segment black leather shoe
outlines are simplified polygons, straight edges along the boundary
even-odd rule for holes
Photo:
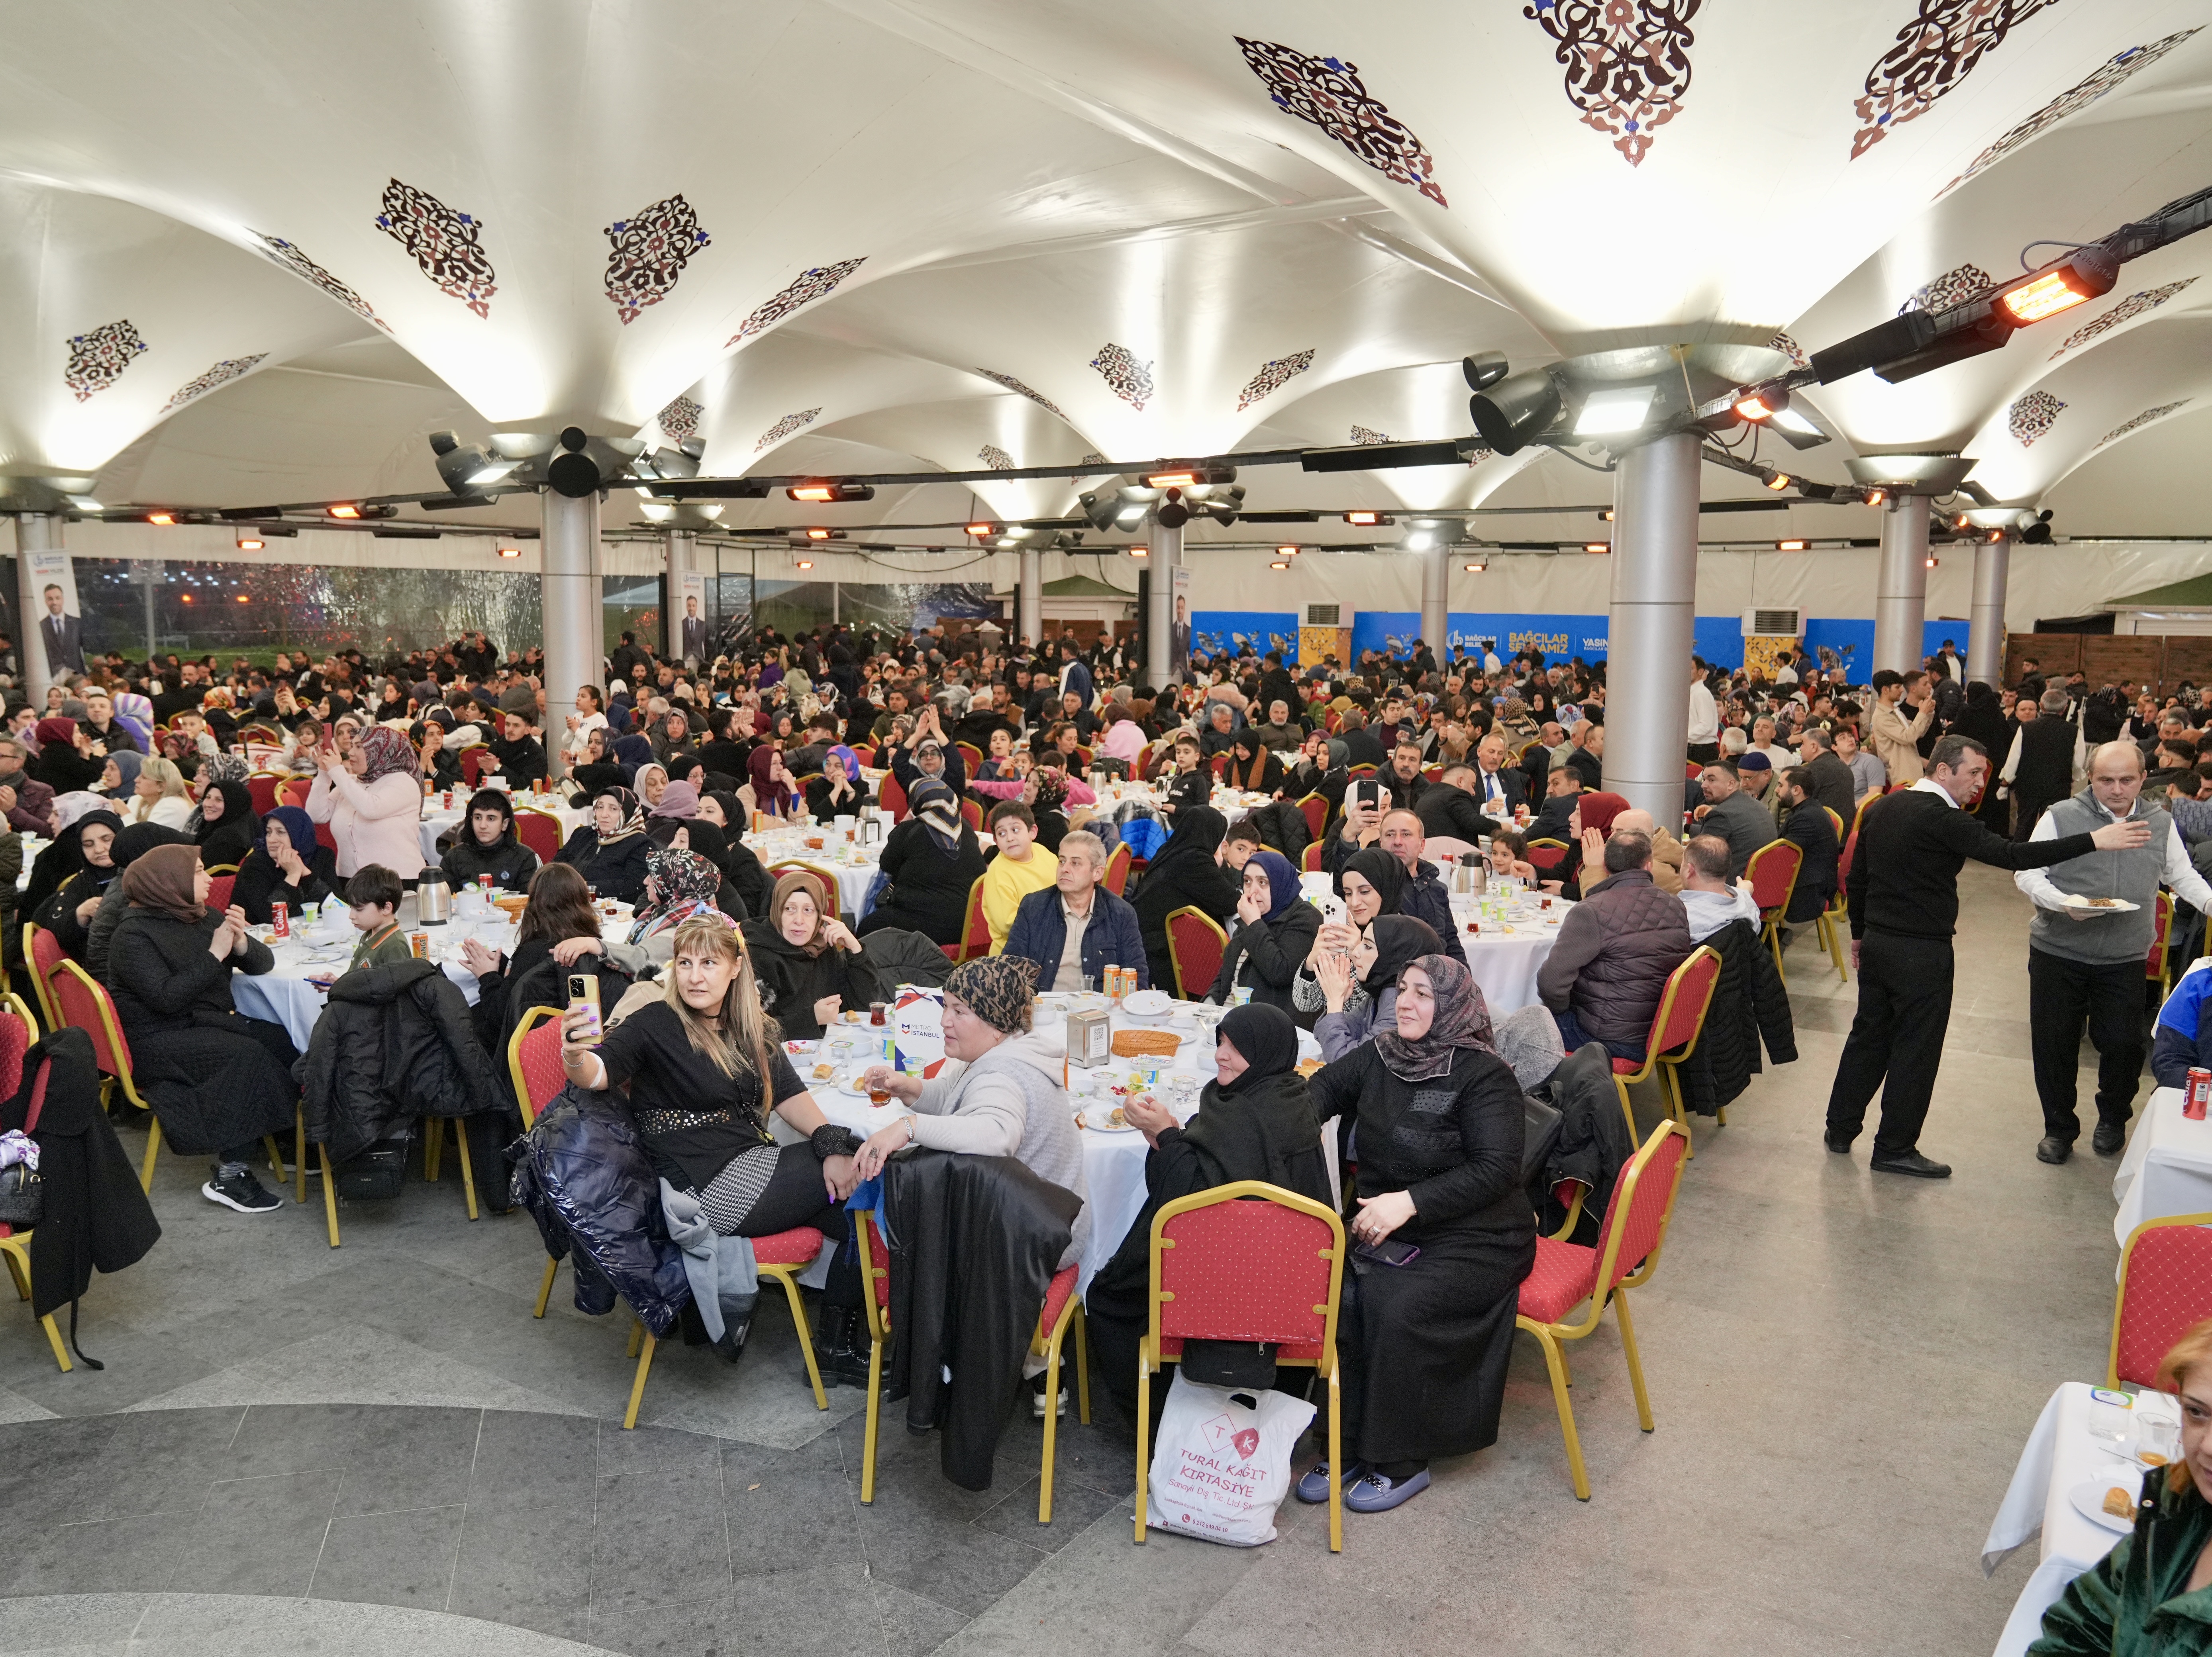
[[[1849,1139],[1840,1139],[1833,1136],[1824,1135],[1824,1142],[1827,1150],[1832,1153],[1848,1155],[1851,1149],[1852,1141]]]
[[[2126,1139],[2126,1126],[2123,1124],[2100,1121],[2093,1133],[2093,1148],[2100,1156],[2118,1154],[2124,1148]]]
[[[1940,1163],[1915,1152],[1891,1157],[1877,1156],[1871,1160],[1870,1166],[1875,1170],[1930,1180],[1948,1179],[1953,1172],[1949,1165]]]
[[[2062,1165],[2070,1158],[2071,1143],[2054,1136],[2046,1136],[2039,1141],[2035,1152],[2038,1160],[2047,1164]]]

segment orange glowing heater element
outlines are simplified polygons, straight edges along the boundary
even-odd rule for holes
[[[1765,486],[1771,490],[1779,491],[1785,490],[1793,485],[1795,479],[1786,473],[1777,472],[1764,480]]]
[[[1734,406],[1735,413],[1745,421],[1755,422],[1770,418],[1776,411],[1756,392],[1736,402]]]
[[[824,484],[795,486],[788,491],[790,497],[797,501],[821,503],[835,500],[836,493],[831,486]]]
[[[361,507],[353,504],[337,504],[328,508],[328,515],[335,519],[356,519],[362,517]]]
[[[1389,520],[1387,514],[1375,511],[1353,511],[1344,513],[1345,522],[1354,526],[1375,526],[1386,524]]]
[[[2092,289],[2070,266],[2063,265],[2002,294],[1997,302],[2021,325],[2031,324],[2088,300],[2104,289]]]
[[[1292,544],[1280,545],[1275,549],[1279,556],[1285,558],[1296,557],[1301,549]]]
[[[1809,543],[1802,539],[1784,539],[1776,542],[1776,549],[1784,551],[1803,551],[1808,549]]]
[[[1199,473],[1192,470],[1182,470],[1148,475],[1145,481],[1148,487],[1158,489],[1174,487],[1190,487],[1205,481]]]
[[[1291,567],[1287,561],[1279,559],[1271,561],[1270,568],[1277,570],[1285,570]]]
[[[832,537],[832,531],[825,528],[810,528],[805,532],[808,540],[825,541]]]
[[[163,512],[149,513],[148,522],[152,525],[162,526],[172,526],[177,522],[173,514]]]
[[[512,559],[522,556],[520,548],[502,547],[497,549],[498,557]]]
[[[240,550],[251,551],[258,551],[264,549],[264,543],[262,540],[255,538],[243,538],[235,543]],[[240,602],[245,602],[242,598]]]
[[[1586,554],[1600,555],[1609,554],[1612,549],[1609,543],[1597,542],[1584,543],[1583,549]]]
[[[1865,497],[1865,504],[1870,507],[1881,507],[1886,501],[1887,497],[1885,489],[1875,489],[1868,491]]]
[[[814,568],[812,561],[801,559],[796,561],[795,568],[803,571]]]
[[[987,521],[970,522],[964,525],[964,532],[975,537],[988,537],[999,533],[998,525]]]

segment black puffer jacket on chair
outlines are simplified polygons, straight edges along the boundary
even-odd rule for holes
[[[1696,1048],[1679,1070],[1686,1109],[1711,1116],[1742,1093],[1762,1068],[1761,1047],[1774,1064],[1794,1062],[1796,1057],[1791,1005],[1771,953],[1747,920],[1737,919],[1704,941],[1722,957],[1722,968]]]
[[[411,959],[348,972],[336,981],[301,1068],[307,1132],[337,1162],[354,1156],[415,1116],[465,1117],[495,1112],[501,1125],[495,1143],[504,1144],[521,1129],[511,1086],[478,1041],[462,991],[429,960]],[[504,1180],[486,1178],[495,1171],[479,1169],[480,1188],[498,1185],[498,1207],[507,1205]]]

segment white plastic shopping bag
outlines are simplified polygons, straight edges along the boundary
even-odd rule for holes
[[[1293,1447],[1316,1412],[1313,1404],[1273,1390],[1236,1391],[1187,1381],[1177,1369],[1161,1421],[1149,1476],[1147,1525],[1233,1546],[1256,1546],[1274,1540],[1274,1513],[1290,1491]]]

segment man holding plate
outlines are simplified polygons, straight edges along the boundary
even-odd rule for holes
[[[2015,874],[2015,884],[2037,907],[2030,926],[2030,1019],[2033,1068],[2046,1131],[2035,1153],[2045,1163],[2064,1163],[2079,1133],[2075,1079],[2084,1023],[2100,1057],[2094,1150],[2108,1156],[2122,1150],[2144,1059],[2142,1012],[2145,964],[2155,935],[2155,900],[2160,883],[2201,912],[2212,911],[2212,889],[2196,869],[2166,810],[2139,799],[2145,772],[2141,748],[2124,739],[2101,744],[2090,754],[2088,787],[2045,810],[2028,840],[2042,843],[2132,818],[2151,824],[2150,842],[2136,849],[2091,854]]]

